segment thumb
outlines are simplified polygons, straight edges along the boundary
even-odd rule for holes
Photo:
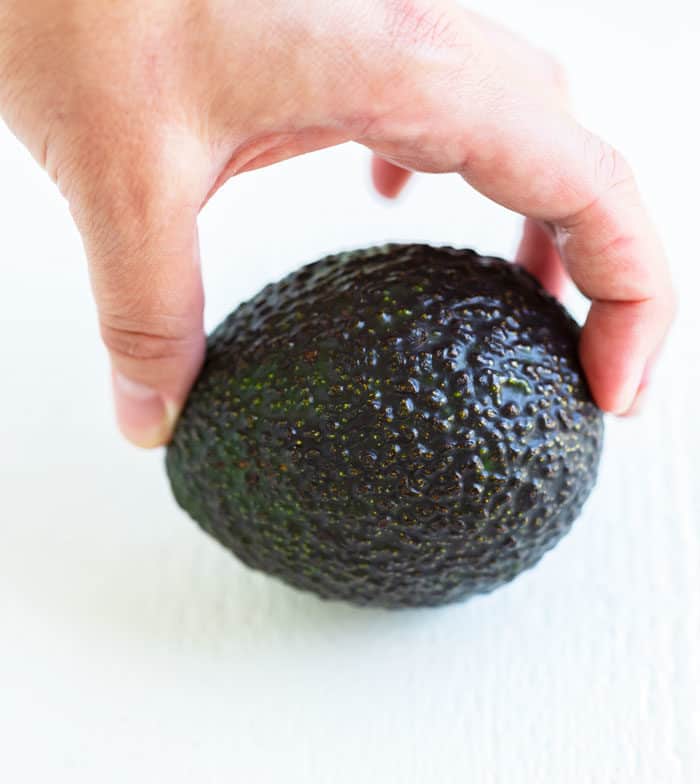
[[[203,298],[196,219],[201,202],[197,187],[185,187],[170,170],[163,178],[124,172],[117,186],[99,187],[100,193],[87,201],[87,207],[74,210],[88,256],[91,282],[96,300],[102,338],[110,354],[117,421],[122,432],[136,446],[151,448],[167,443],[190,388],[201,366],[205,347],[203,324]],[[169,182],[169,192],[164,192],[163,182]]]

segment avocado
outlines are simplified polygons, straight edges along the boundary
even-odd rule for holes
[[[326,598],[387,607],[439,605],[493,590],[535,564],[570,528],[594,485],[603,439],[603,416],[592,400],[576,353],[580,328],[526,271],[501,259],[482,257],[470,250],[394,244],[329,256],[295,271],[237,308],[210,336],[205,363],[182,414],[165,460],[175,499],[199,525],[248,565]]]

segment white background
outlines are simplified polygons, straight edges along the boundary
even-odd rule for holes
[[[105,356],[99,344],[80,241],[54,188],[7,131],[0,135],[2,251],[0,286],[0,779],[8,782],[314,782],[391,784],[468,782],[687,783],[700,781],[700,377],[697,237],[700,121],[697,109],[700,29],[691,0],[644,5],[636,0],[483,1],[471,4],[554,51],[569,69],[579,117],[624,150],[633,163],[670,253],[683,305],[645,416],[630,422],[609,421],[606,451],[598,488],[572,533],[537,568],[490,596],[446,609],[395,613],[362,610],[320,601],[246,570],[202,533],[173,504],[159,453],[139,453],[120,441],[112,421]],[[506,256],[514,252],[519,219],[476,196],[455,177],[420,177],[395,207],[370,193],[366,150],[350,146],[302,158],[231,182],[202,213],[201,228],[210,326],[262,284],[328,252],[389,239],[455,243]]]

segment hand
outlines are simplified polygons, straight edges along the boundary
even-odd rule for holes
[[[165,443],[203,359],[202,295],[196,220],[204,203],[231,175],[352,139],[373,149],[375,185],[388,197],[397,194],[411,171],[458,172],[474,187],[498,203],[529,217],[518,259],[556,292],[567,273],[593,303],[581,339],[581,358],[597,403],[605,410],[623,414],[633,406],[672,317],[674,301],[663,252],[623,156],[579,125],[567,111],[562,73],[551,59],[499,28],[445,0],[266,0],[119,0],[5,0],[0,11],[0,113],[64,193],[84,241],[103,337],[112,360],[117,416],[124,434],[136,444],[149,447]]]

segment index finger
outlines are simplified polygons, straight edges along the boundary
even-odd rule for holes
[[[472,158],[462,175],[481,192],[509,208],[552,225],[563,262],[575,284],[592,302],[581,336],[580,357],[595,400],[602,409],[619,415],[629,412],[647,380],[652,363],[673,320],[675,301],[667,260],[659,238],[644,205],[631,168],[618,151],[564,115],[549,118],[546,132],[523,128],[521,143],[511,137],[498,152],[499,170],[495,177],[492,157],[485,166],[478,158]]]
[[[629,413],[648,380],[652,363],[669,329],[675,309],[675,299],[664,249],[648,215],[630,168],[621,155],[601,140],[596,144],[608,168],[600,192],[583,208],[553,220],[557,242],[563,260],[576,285],[592,302],[581,338],[580,350],[581,360],[597,403],[602,409],[618,414]]]

